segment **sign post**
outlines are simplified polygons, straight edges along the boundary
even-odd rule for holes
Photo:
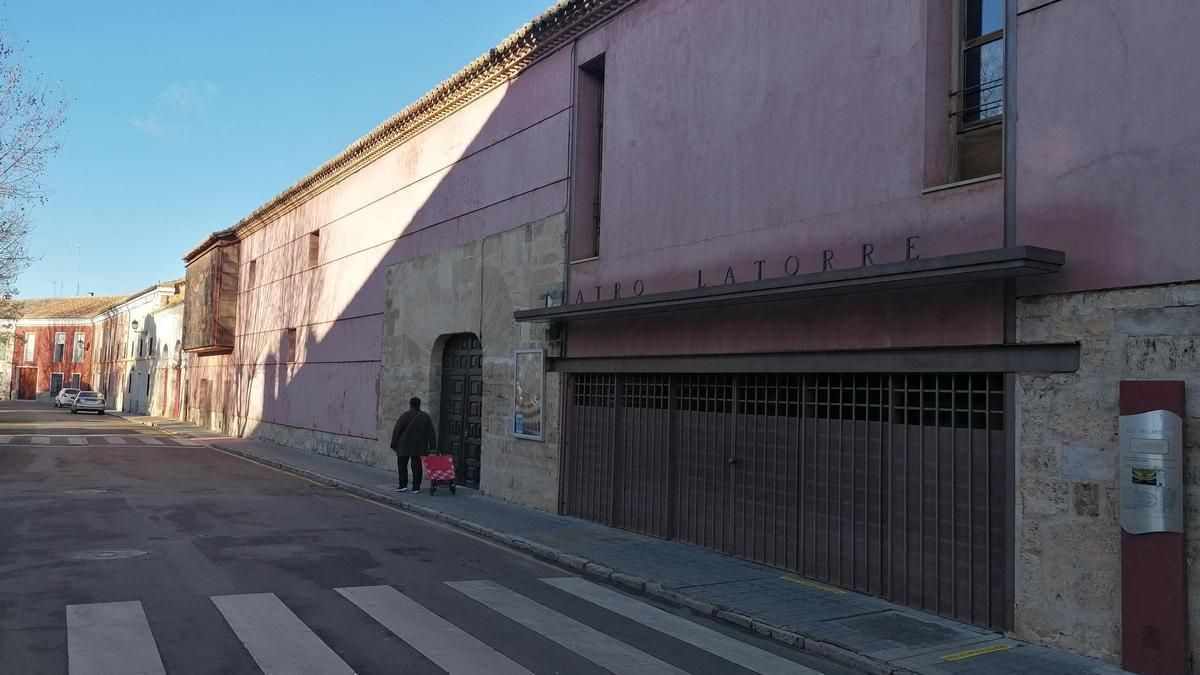
[[[1186,548],[1184,531],[1183,450],[1184,385],[1183,381],[1121,381],[1120,386],[1120,455],[1118,472],[1121,500],[1122,612],[1122,666],[1135,673],[1184,673],[1188,671]]]

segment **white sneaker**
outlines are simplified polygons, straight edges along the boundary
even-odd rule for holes
[[[396,492],[407,492],[411,489],[407,487],[399,487],[393,490]]]
[[[419,489],[416,489],[412,490],[413,495],[414,494],[420,494],[421,492],[421,490]]]

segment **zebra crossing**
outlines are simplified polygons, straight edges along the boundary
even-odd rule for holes
[[[531,675],[533,664],[522,664],[501,652],[505,645],[489,644],[454,623],[453,619],[387,585],[336,588],[332,591],[450,675]],[[477,603],[479,611],[490,612],[616,675],[674,674],[687,672],[657,657],[492,580],[443,582],[443,586]],[[209,596],[227,626],[266,675],[302,673],[329,675],[356,675],[350,665],[274,593]],[[69,675],[126,675],[130,673],[163,674],[167,672],[151,628],[153,616],[148,617],[139,600],[66,606]],[[548,587],[608,611],[723,660],[713,662],[706,672],[730,671],[801,675],[818,672],[791,660],[579,577],[540,579]]]
[[[158,436],[133,434],[121,435],[98,434],[86,435],[34,434],[36,435],[0,435],[0,446],[143,446],[154,447],[185,446],[196,447],[204,445],[202,441],[181,437]]]

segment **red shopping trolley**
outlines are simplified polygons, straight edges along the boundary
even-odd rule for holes
[[[422,468],[429,482],[429,490],[431,495],[436,493],[439,484],[446,484],[451,494],[455,494],[455,486],[456,476],[453,458],[451,455],[426,455],[421,457]]]

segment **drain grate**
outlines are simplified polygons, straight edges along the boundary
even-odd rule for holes
[[[93,488],[89,489],[73,489],[64,491],[67,494],[109,494],[117,492],[119,491],[115,489],[105,488]]]
[[[87,561],[104,561],[134,559],[144,558],[152,556],[152,552],[138,549],[94,549],[74,552],[66,555],[63,557],[68,560]]]

